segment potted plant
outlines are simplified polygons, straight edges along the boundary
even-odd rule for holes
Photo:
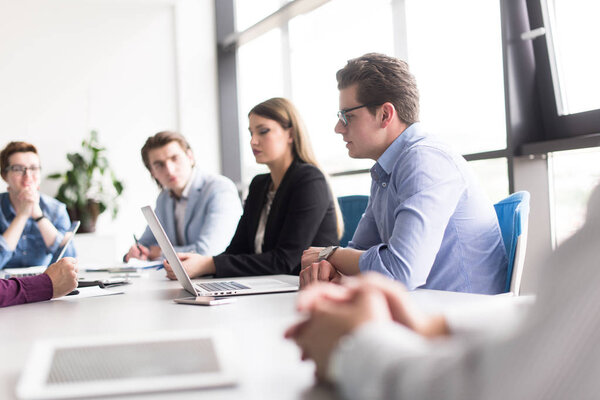
[[[123,184],[116,177],[109,165],[105,153],[106,149],[99,144],[97,131],[91,131],[90,138],[82,140],[82,152],[66,154],[72,168],[64,173],[57,173],[47,176],[51,179],[63,179],[55,199],[66,204],[71,220],[81,220],[81,226],[78,232],[94,232],[97,216],[109,209],[114,219],[118,212],[118,206],[117,199],[123,191]]]

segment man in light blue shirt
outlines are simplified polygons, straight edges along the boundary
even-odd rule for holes
[[[372,182],[369,203],[348,248],[308,248],[302,258],[301,287],[315,280],[338,280],[341,274],[352,275],[367,271],[376,271],[404,283],[409,289],[422,288],[493,294],[502,292],[505,286],[508,261],[493,206],[477,183],[463,158],[449,150],[445,145],[426,133],[417,121],[419,108],[416,83],[405,62],[380,54],[369,54],[352,60],[337,74],[340,103],[339,119],[335,130],[342,135],[350,156],[354,158],[369,158],[377,161],[371,170]]]
[[[242,211],[241,203],[234,183],[224,176],[205,173],[194,167],[195,161],[192,151],[186,139],[180,133],[165,131],[148,138],[141,151],[143,162],[159,186],[163,189],[157,199],[155,211],[169,239],[177,252],[191,252],[210,256],[222,253],[230,242],[239,221]],[[161,255],[160,248],[148,226],[137,244],[132,245],[124,261],[132,257],[142,259],[158,259]]]

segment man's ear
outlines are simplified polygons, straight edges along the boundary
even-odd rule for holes
[[[187,149],[186,152],[186,153],[192,164],[192,166],[195,166],[195,161],[193,153],[191,149]]]
[[[381,128],[386,128],[392,121],[395,113],[395,109],[392,103],[388,102],[387,102],[382,105],[381,112]]]

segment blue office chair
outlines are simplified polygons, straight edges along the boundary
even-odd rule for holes
[[[359,222],[366,208],[370,196],[362,195],[351,195],[347,196],[338,197],[338,201],[343,216],[344,226],[344,232],[343,236],[340,240],[340,246],[345,247],[352,238]]]
[[[520,290],[520,285],[523,269],[527,238],[530,195],[528,191],[520,191],[511,195],[494,205],[502,235],[503,240],[508,258],[508,265],[506,286],[505,291],[519,296]]]

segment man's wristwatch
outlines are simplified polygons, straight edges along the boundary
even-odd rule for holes
[[[338,246],[329,246],[320,250],[318,257],[318,261],[321,261],[326,260],[340,247]]]

